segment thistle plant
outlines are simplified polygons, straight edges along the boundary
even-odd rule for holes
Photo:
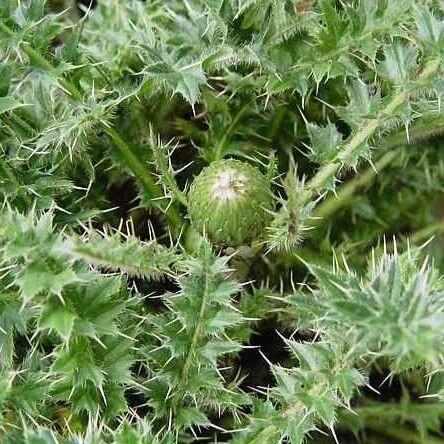
[[[443,443],[444,397],[444,265],[443,244],[444,132],[444,7],[441,1],[225,0],[116,1],[100,0],[89,6],[70,0],[2,0],[0,8],[0,443],[159,443],[223,442],[237,444],[288,443]]]

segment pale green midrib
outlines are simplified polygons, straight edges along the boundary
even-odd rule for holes
[[[392,134],[387,137],[382,144],[385,151],[373,165],[360,174],[355,176],[350,180],[339,187],[335,195],[330,195],[316,207],[313,213],[314,219],[311,226],[317,226],[323,224],[327,218],[345,206],[350,202],[349,198],[359,189],[369,185],[373,179],[395,159],[406,145],[413,145],[438,135],[444,133],[444,116],[443,118],[434,120],[427,123],[436,125],[432,128],[421,121],[413,125],[409,133],[409,140],[407,140],[406,135],[404,131]]]
[[[328,182],[342,169],[344,160],[353,158],[356,152],[363,143],[373,136],[382,121],[387,117],[392,116],[394,111],[401,105],[407,101],[410,93],[410,89],[403,89],[394,95],[388,103],[378,114],[374,119],[367,119],[362,128],[357,131],[345,145],[343,150],[338,153],[333,161],[321,167],[315,175],[307,184],[304,192],[301,197],[301,204],[305,204],[313,198],[317,192],[327,185]],[[432,60],[427,63],[418,78],[418,84],[424,81],[431,75],[437,71],[439,64],[439,60]]]
[[[207,303],[208,293],[209,277],[205,269],[205,283],[200,305],[199,311],[189,348],[184,361],[181,371],[177,388],[171,404],[173,413],[177,413],[178,404],[183,393],[183,386],[187,383],[189,376],[189,372],[193,356],[195,354],[196,348],[202,327],[203,320]]]
[[[95,254],[89,250],[77,245],[75,245],[71,250],[72,255],[77,258],[94,265],[111,270],[118,270],[124,273],[126,273],[132,276],[143,276],[149,278],[157,274],[161,274],[163,271],[154,265],[150,267],[144,266],[144,267],[135,265],[134,263],[130,264],[113,260],[108,257],[104,257],[99,254]]]
[[[154,180],[130,149],[130,147],[119,133],[110,127],[102,124],[102,129],[113,140],[115,149],[119,151],[125,160],[129,168],[133,173],[142,183],[144,188],[151,199],[156,199],[162,196],[161,190],[154,181]],[[62,89],[78,101],[83,102],[83,93],[72,83],[64,78],[60,78],[59,74],[52,64],[39,53],[25,43],[21,41],[23,50],[30,60],[42,69],[51,74],[57,81]],[[154,200],[156,206],[166,211],[167,216],[173,225],[174,231],[177,233],[184,224],[179,213],[173,205],[167,206],[162,199],[158,201]],[[8,35],[13,37],[14,33],[4,23],[0,22],[0,29]]]

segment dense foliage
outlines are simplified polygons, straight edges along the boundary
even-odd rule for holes
[[[444,221],[444,4],[439,0],[100,0],[90,7],[63,0],[1,0],[0,9],[0,443],[157,443],[224,442],[236,444],[289,443],[444,443]],[[235,206],[219,214],[224,235],[206,236],[217,203],[195,178],[210,164],[233,165],[233,160],[266,184],[240,208],[246,232],[236,231]],[[192,213],[205,220],[193,223]]]

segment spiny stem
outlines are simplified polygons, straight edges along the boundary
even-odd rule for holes
[[[130,146],[125,142],[117,131],[110,127],[103,127],[103,129],[113,142],[115,147],[125,160],[126,164],[134,174],[141,182],[145,190],[151,199],[155,199],[161,195],[161,191],[149,173],[147,168],[141,163],[131,150]],[[182,223],[180,215],[174,207],[171,205],[167,212],[169,218],[172,223],[175,230],[179,230]],[[165,209],[165,205],[160,199],[156,205],[162,209]]]
[[[187,383],[189,376],[189,371],[201,331],[207,303],[209,289],[208,288],[209,278],[206,274],[205,279],[205,283],[200,305],[199,311],[193,333],[190,345],[187,352],[181,371],[177,389],[172,401],[172,409],[173,413],[176,413],[178,404],[183,393],[181,388]]]
[[[63,89],[78,100],[82,100],[83,96],[82,92],[73,84],[67,80],[63,78],[59,78],[59,74],[56,68],[44,57],[36,51],[25,42],[21,41],[21,45],[23,52],[27,55],[30,60],[46,72],[50,73],[59,83],[62,88]],[[7,26],[2,22],[0,22],[0,30],[2,31],[10,37],[14,37],[14,32]]]
[[[8,166],[4,159],[5,158],[0,157],[0,172],[4,172],[3,173],[8,180],[19,190],[22,185],[19,179],[12,169]],[[29,195],[25,194],[21,196],[20,196],[18,200],[20,202],[21,202],[26,205],[30,204],[30,200]],[[0,187],[0,191],[1,193],[1,189]]]
[[[382,145],[385,150],[407,145],[413,145],[420,142],[433,139],[444,134],[444,114],[441,113],[434,116],[428,116],[419,119],[413,123],[408,132],[408,137],[405,130],[396,132],[389,135],[384,138]]]
[[[419,121],[412,126],[409,133],[409,140],[406,139],[406,135],[404,131],[397,132],[385,138],[381,145],[386,152],[371,166],[360,174],[355,176],[349,181],[340,186],[336,194],[328,196],[313,212],[313,216],[320,219],[314,219],[313,225],[320,225],[337,211],[346,206],[351,202],[350,197],[359,189],[369,185],[375,179],[379,173],[389,165],[395,159],[399,156],[401,149],[407,144],[414,144],[434,137],[440,134],[444,133],[444,116],[438,116],[430,122],[427,119],[427,123],[434,123],[432,128],[422,121]]]
[[[155,197],[153,196],[159,195],[159,190],[152,177],[147,173],[146,168],[142,165],[126,143],[122,138],[120,134],[116,130],[111,127],[104,128],[105,133],[109,136],[114,143],[117,149],[124,158],[131,171],[140,179],[150,197]]]
[[[399,154],[399,150],[394,150],[386,152],[383,156],[382,155],[374,165],[374,168],[370,166],[367,170],[356,176],[351,180],[340,187],[339,192],[334,196],[332,196],[321,203],[313,212],[314,220],[311,225],[319,225],[330,216],[345,206],[350,202],[350,197],[359,189],[364,187],[370,183],[377,175],[381,171],[391,163]]]
[[[270,126],[268,131],[267,134],[268,139],[273,140],[276,136],[279,130],[283,120],[288,111],[286,107],[282,106],[283,107],[278,108],[275,113],[270,123]]]
[[[174,172],[170,168],[169,164],[168,155],[165,156],[163,151],[164,149],[162,145],[158,145],[152,127],[150,127],[150,142],[152,150],[157,171],[159,172],[159,179],[166,185],[167,189],[171,191],[176,200],[186,207],[188,204],[187,200],[186,195],[178,186],[174,176]]]
[[[355,157],[361,145],[374,135],[381,123],[388,117],[392,116],[395,110],[407,101],[412,88],[402,90],[395,94],[385,107],[381,110],[375,118],[367,119],[362,127],[351,137],[342,150],[338,153],[333,161],[321,167],[315,175],[307,184],[304,192],[301,197],[301,203],[304,204],[311,200],[319,190],[323,189],[335,176],[342,168],[346,161]],[[438,70],[440,60],[433,60],[428,62],[418,77],[418,82],[414,84],[417,85],[422,83]]]
[[[123,157],[127,165],[136,177],[141,181],[143,186],[150,198],[156,199],[162,196],[161,190],[156,184],[146,168],[141,164],[137,158],[132,152],[130,147],[123,138],[117,131],[107,126],[102,125],[103,130],[111,139],[114,143],[114,146]],[[75,99],[81,102],[84,100],[84,94],[70,81],[62,77],[54,66],[44,57],[23,41],[22,48],[24,52],[32,62],[43,70],[51,74],[57,81],[60,87]],[[171,205],[168,209],[166,204],[163,202],[156,205],[164,210],[171,223],[174,234],[178,234],[183,223],[180,215],[176,209]],[[4,23],[0,22],[0,29],[8,35],[13,36],[13,31],[7,27]]]
[[[33,62],[42,69],[51,74],[52,74],[59,84],[62,89],[74,98],[79,101],[83,101],[83,94],[73,83],[62,77],[60,77],[58,72],[51,63],[47,60],[40,54],[28,45],[22,45],[23,50],[28,57]]]

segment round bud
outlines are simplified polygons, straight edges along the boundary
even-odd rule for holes
[[[271,218],[269,212],[273,205],[273,200],[268,179],[261,173],[259,169],[247,163],[232,159],[228,159],[213,162],[207,167],[194,179],[188,194],[188,210],[192,225],[199,231],[206,234],[211,241],[220,245],[239,246],[250,242],[261,235]]]

